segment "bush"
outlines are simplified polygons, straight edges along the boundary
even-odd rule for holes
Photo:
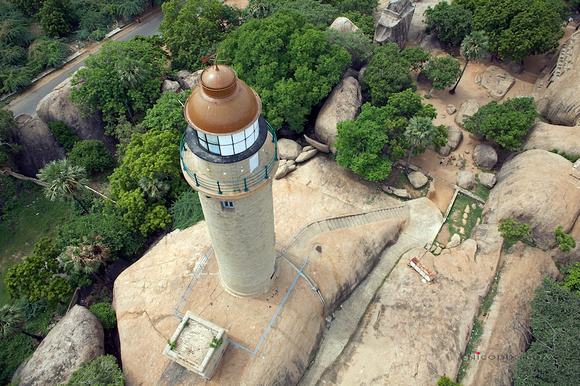
[[[170,213],[173,219],[173,228],[183,230],[195,224],[204,218],[198,194],[191,189],[189,189],[181,194],[175,202],[170,208]]]
[[[558,248],[563,252],[568,252],[572,249],[576,247],[576,243],[575,239],[571,236],[565,233],[564,234],[563,228],[564,227],[560,226],[555,230],[555,238],[558,245]]]
[[[115,311],[111,307],[110,303],[106,303],[97,303],[90,307],[90,311],[97,317],[99,321],[102,325],[104,329],[108,329],[115,328],[117,321]]]
[[[58,141],[65,149],[68,152],[72,150],[74,146],[80,139],[76,133],[71,129],[65,123],[61,121],[57,121],[53,122],[49,122],[48,124],[52,132]]]
[[[92,361],[83,363],[79,366],[79,369],[72,373],[67,385],[68,386],[95,385],[106,385],[123,386],[125,383],[125,377],[118,365],[115,357],[111,355],[103,355]]]
[[[100,140],[87,140],[75,143],[68,156],[72,163],[79,166],[84,167],[89,175],[93,175],[94,173],[103,171],[113,165],[113,159],[109,151]]]

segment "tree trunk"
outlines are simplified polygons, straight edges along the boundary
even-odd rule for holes
[[[72,196],[75,201],[80,205],[83,210],[85,214],[86,215],[90,214],[89,213],[85,206],[84,206],[80,200],[78,200],[74,195]]]
[[[36,340],[40,343],[44,338],[44,337],[37,335],[29,333],[23,330],[22,329],[21,333],[30,337],[31,337]]]
[[[412,145],[411,149],[409,151],[405,168],[405,175],[408,175],[408,168],[410,161],[410,159],[414,150],[415,146],[416,145]]]
[[[453,88],[448,92],[451,94],[455,94],[456,89],[464,73],[469,62],[469,60],[466,60],[466,61],[460,76]]]

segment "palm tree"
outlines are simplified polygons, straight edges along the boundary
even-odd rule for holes
[[[52,201],[72,199],[78,203],[87,215],[88,211],[79,199],[82,193],[83,186],[87,183],[86,176],[86,172],[83,167],[74,165],[67,159],[55,161],[49,162],[44,168],[40,170],[37,176],[39,180],[49,184],[45,189],[46,197]]]
[[[405,173],[407,176],[409,162],[415,148],[419,147],[420,148],[431,144],[437,135],[437,129],[433,124],[430,118],[424,117],[412,117],[409,122],[404,134],[406,140],[412,145],[409,151],[405,169]]]
[[[102,236],[94,236],[91,242],[83,235],[83,241],[76,246],[68,246],[65,250],[59,257],[66,272],[70,274],[73,273],[82,273],[91,275],[105,287],[107,285],[97,273],[101,266],[102,266],[110,259],[110,249],[102,241]]]
[[[150,73],[144,62],[138,59],[125,58],[118,61],[116,67],[116,71],[119,77],[121,83],[127,90],[135,89],[141,85],[149,76]],[[131,109],[128,102],[128,91],[126,93],[124,103],[129,116],[134,126],[135,123]]]
[[[20,308],[15,305],[4,304],[0,309],[0,339],[6,339],[18,333],[22,333],[35,339],[39,342],[42,341],[43,337],[35,334],[31,334],[23,330],[23,328],[25,321]]]
[[[449,92],[450,94],[454,94],[457,87],[462,77],[469,62],[473,60],[477,60],[482,58],[487,53],[488,49],[488,38],[483,31],[474,31],[469,35],[465,37],[461,44],[460,49],[460,54],[464,57],[466,61],[460,76],[455,85]]]

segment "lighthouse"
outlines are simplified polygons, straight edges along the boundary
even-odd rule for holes
[[[241,297],[255,297],[267,291],[274,278],[276,257],[272,188],[272,180],[278,165],[276,135],[261,114],[261,100],[255,91],[237,77],[236,72],[227,65],[214,64],[205,69],[201,76],[200,84],[195,88],[185,104],[184,113],[188,125],[180,146],[181,167],[186,180],[198,193],[219,269],[222,284],[229,293]]]

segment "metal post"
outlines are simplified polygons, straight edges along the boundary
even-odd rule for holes
[[[217,181],[218,193],[218,194],[222,194],[223,192],[222,193],[219,181]]]
[[[247,183],[246,178],[243,179],[244,183],[244,191],[247,192],[248,192]]]
[[[269,179],[267,165],[265,167],[265,179]]]
[[[198,182],[196,174],[194,172],[194,178],[196,186],[197,187],[199,187],[200,186]]]

